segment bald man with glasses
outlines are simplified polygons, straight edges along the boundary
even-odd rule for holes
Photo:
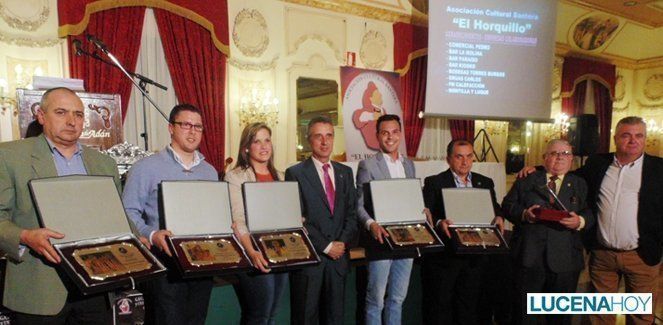
[[[544,155],[544,169],[517,180],[503,201],[504,216],[515,225],[514,233],[511,242],[511,249],[516,261],[516,284],[520,300],[516,303],[520,312],[514,315],[514,323],[537,324],[537,315],[526,315],[526,293],[555,292],[575,292],[580,271],[584,268],[582,231],[593,227],[595,219],[587,203],[587,185],[582,178],[569,173],[573,157],[572,148],[566,140],[552,140],[547,145]],[[539,208],[562,210],[567,209],[570,216],[559,221],[548,221],[540,219],[534,211]],[[547,322],[554,324],[570,324],[570,317],[563,315],[548,315]]]

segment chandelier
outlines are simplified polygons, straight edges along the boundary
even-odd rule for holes
[[[239,118],[241,125],[247,125],[256,122],[261,122],[272,126],[278,124],[278,117],[279,113],[278,108],[279,100],[275,97],[273,97],[271,91],[260,88],[252,88],[249,95],[242,96],[240,100]]]
[[[555,139],[565,139],[567,135],[569,126],[570,126],[569,116],[564,113],[559,113],[555,118],[553,124],[548,124],[544,130],[544,136],[545,142]]]

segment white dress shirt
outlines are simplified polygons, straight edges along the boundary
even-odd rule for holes
[[[320,161],[313,157],[311,157],[319,177],[323,188],[326,192],[323,166],[325,163],[320,162]],[[326,163],[329,164],[328,172],[332,182],[332,187],[336,188],[335,187],[335,185],[334,170],[330,160]]]
[[[601,185],[598,196],[598,220],[599,228],[598,239],[601,244],[608,248],[623,250],[632,250],[638,247],[639,234],[637,221],[639,192],[641,185],[642,175],[643,155],[633,162],[622,166],[616,157],[606,172]]]
[[[394,160],[391,156],[383,152],[377,153],[382,155],[388,169],[390,178],[394,179],[395,178],[406,178],[405,170],[403,163],[403,155],[399,153],[398,155],[398,159]],[[365,224],[366,229],[370,231],[370,225],[376,221],[370,217]]]

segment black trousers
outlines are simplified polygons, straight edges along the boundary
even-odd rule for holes
[[[150,308],[155,325],[204,325],[206,318],[211,292],[213,285],[211,278],[206,278],[187,280],[180,280],[175,276],[170,277],[163,277],[153,280],[150,284],[150,298],[146,309],[146,313],[150,313]]]
[[[91,325],[108,324],[112,324],[112,315],[109,302],[106,294],[93,295],[95,296],[71,298],[66,302],[63,308],[57,315],[51,316],[45,316],[21,313],[15,312],[15,318],[16,324],[23,325],[79,325],[87,324]]]
[[[335,268],[334,262],[327,260],[323,257],[323,262],[318,265],[291,272],[290,275],[291,297],[291,324],[302,324],[311,325],[322,324],[343,324],[345,286],[346,274],[341,275]]]
[[[482,267],[485,263],[485,256],[461,256],[450,253],[442,253],[424,257],[422,264],[423,310],[423,324],[477,324],[478,320],[476,309],[480,291]]]
[[[579,271],[555,273],[550,270],[547,266],[541,265],[542,266],[528,268],[519,266],[516,273],[516,289],[518,293],[514,302],[514,317],[513,319],[515,324],[534,324],[541,323],[545,318],[546,324],[571,324],[571,315],[527,315],[527,293],[540,293],[544,292],[555,293],[571,293],[576,292],[578,279],[579,275]]]

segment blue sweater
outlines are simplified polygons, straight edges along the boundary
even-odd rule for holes
[[[141,235],[149,239],[150,233],[159,229],[158,185],[163,181],[170,180],[207,180],[218,181],[218,175],[215,169],[208,163],[203,160],[198,165],[187,171],[176,161],[172,151],[166,148],[157,153],[139,161],[130,169],[123,193],[123,202],[127,215],[134,224]],[[189,202],[184,204],[195,204],[195,202]]]

